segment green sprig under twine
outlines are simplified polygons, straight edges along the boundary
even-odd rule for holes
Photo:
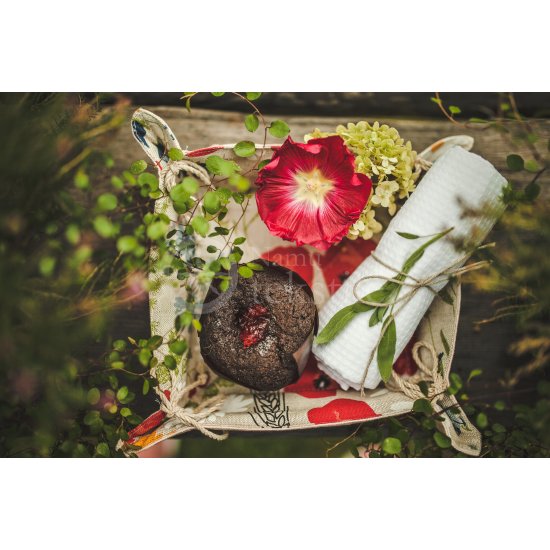
[[[362,394],[368,370],[376,352],[379,371],[384,382],[388,381],[391,376],[395,353],[397,335],[396,330],[395,317],[421,288],[427,288],[436,294],[438,293],[430,286],[442,280],[449,280],[462,274],[485,266],[489,262],[483,261],[459,268],[469,255],[464,256],[449,266],[425,279],[421,280],[412,277],[409,273],[416,264],[423,256],[427,248],[450,233],[454,228],[449,228],[435,235],[411,254],[399,270],[388,265],[373,254],[371,257],[380,264],[395,273],[395,277],[373,276],[366,276],[356,281],[353,292],[358,301],[343,308],[333,316],[315,340],[317,344],[322,345],[331,341],[342,331],[357,314],[373,311],[369,323],[370,327],[383,323],[380,335],[367,363],[361,383],[361,390]],[[369,279],[382,279],[386,281],[380,289],[376,290],[361,298],[357,296],[357,288],[360,283]],[[409,239],[424,238],[410,233],[398,233],[402,238]],[[411,287],[409,291],[399,296],[403,286]]]

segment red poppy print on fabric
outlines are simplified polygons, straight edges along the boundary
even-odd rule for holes
[[[396,361],[394,362],[393,369],[398,375],[403,376],[410,376],[414,375],[418,371],[418,367],[413,357],[412,350],[415,343],[417,340],[415,333]]]
[[[355,420],[359,420],[380,417],[369,405],[363,401],[353,399],[339,398],[333,400],[322,407],[310,409],[307,414],[309,421],[314,424],[329,424]]]
[[[336,395],[338,387],[334,381],[317,368],[317,359],[312,355],[310,355],[306,368],[297,382],[288,386],[283,390],[287,393],[295,393],[306,398],[324,398]]]
[[[376,247],[377,243],[372,240],[349,240],[347,239],[338,245],[332,247],[323,255],[318,254],[317,258],[323,274],[327,286],[331,295],[335,293],[343,283],[353,272],[373,251]]]
[[[298,274],[311,287],[313,284],[313,266],[310,252],[303,247],[285,246],[280,246],[262,254],[262,258],[269,261],[274,262]]]

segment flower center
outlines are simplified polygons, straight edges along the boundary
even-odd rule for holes
[[[297,185],[296,195],[296,199],[301,200],[308,201],[318,207],[322,206],[325,195],[334,187],[333,181],[325,177],[321,171],[317,168],[316,168],[309,172],[298,171],[294,175],[294,179]]]

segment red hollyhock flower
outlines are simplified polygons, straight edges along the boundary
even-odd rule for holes
[[[308,244],[325,251],[334,243],[339,242],[347,233],[350,227],[359,217],[370,195],[372,186],[370,179],[366,175],[354,173],[354,157],[338,135],[324,138],[314,139],[305,144],[295,142],[289,137],[266,166],[259,173],[256,183],[259,188],[256,194],[259,215],[272,233],[286,240],[295,241],[297,245]]]

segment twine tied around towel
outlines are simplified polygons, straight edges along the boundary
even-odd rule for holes
[[[400,376],[393,372],[392,376],[386,385],[390,389],[394,391],[399,390],[412,400],[426,398],[431,401],[446,391],[448,384],[443,372],[439,368],[439,364],[436,351],[431,343],[424,341],[419,341],[414,344],[412,351],[413,359],[418,367],[422,376],[419,377],[415,375],[412,379]],[[423,348],[427,349],[430,355],[430,364],[425,363],[421,358],[420,351]],[[419,384],[422,380],[430,383],[425,395],[421,390]]]
[[[204,435],[214,440],[220,441],[227,438],[229,434],[219,434],[210,430],[204,425],[203,421],[220,408],[225,396],[218,395],[204,401],[194,409],[180,406],[180,403],[183,398],[188,395],[191,390],[203,385],[207,382],[207,375],[201,374],[194,383],[186,384],[182,380],[177,378],[175,374],[171,371],[172,384],[169,398],[161,391],[157,387],[157,393],[160,398],[160,409],[165,413],[168,418],[177,418],[185,425],[198,430]]]
[[[211,179],[206,169],[194,161],[187,159],[175,161],[170,160],[165,168],[159,172],[159,185],[160,189],[169,192],[178,182],[180,178],[179,174],[183,171],[197,178],[209,188],[211,185]]]
[[[429,289],[435,296],[439,293],[431,286],[452,279],[467,273],[485,267],[491,263],[485,260],[466,265],[462,265],[471,254],[466,254],[448,266],[423,279],[419,279],[400,269],[394,268],[373,254],[371,254],[372,259],[395,274],[390,277],[381,275],[363,276],[354,284],[353,293],[357,301],[374,308],[384,308],[391,307],[390,316],[394,319],[420,289],[425,288]],[[379,279],[411,289],[401,295],[397,294],[395,298],[386,302],[371,301],[360,297],[357,288],[364,280]],[[378,340],[371,353],[367,362],[361,382],[361,396],[364,396],[364,385],[371,363],[390,323],[385,322],[382,327]],[[477,250],[493,247],[496,243],[488,243],[477,248]],[[392,308],[398,306],[394,312]]]

